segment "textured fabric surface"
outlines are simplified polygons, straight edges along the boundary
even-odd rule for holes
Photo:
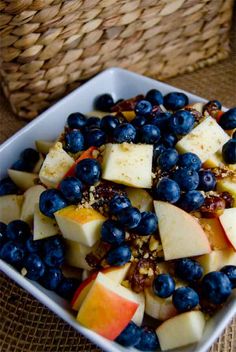
[[[36,301],[33,297],[18,286],[3,274],[0,274],[0,352],[73,352],[77,351],[96,352],[101,351],[80,335],[72,328],[57,317],[45,307]],[[218,99],[226,106],[230,107],[236,105],[236,18],[234,15],[234,26],[231,37],[232,52],[230,58],[211,67],[202,69],[190,74],[185,74],[169,80],[168,83],[184,89],[209,99]],[[2,142],[26,124],[25,122],[17,120],[11,112],[8,104],[1,94],[0,99],[0,141]],[[210,352],[236,352],[236,317],[218,340],[211,348]]]

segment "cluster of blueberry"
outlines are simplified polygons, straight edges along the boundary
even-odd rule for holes
[[[178,156],[176,149],[168,148],[163,150],[162,153],[158,156],[156,162],[159,169],[168,172],[168,177],[163,178],[159,181],[154,189],[154,197],[158,199],[172,203],[176,203],[176,205],[188,212],[197,210],[204,204],[204,197],[200,191],[204,191],[207,192],[214,189],[216,184],[216,180],[214,174],[209,170],[200,170],[201,166],[201,161],[198,156],[190,152]]]
[[[109,265],[114,266],[119,266],[124,264],[130,261],[131,257],[131,250],[129,246],[125,242],[125,231],[130,231],[140,235],[141,236],[145,236],[150,235],[156,231],[158,222],[156,215],[154,213],[147,211],[141,212],[136,208],[131,206],[130,200],[126,197],[122,195],[115,195],[111,200],[109,205],[110,215],[117,220],[109,219],[103,223],[101,233],[101,238],[103,241],[112,245],[112,249],[108,253],[106,259]]]
[[[82,198],[82,193],[86,186],[90,186],[98,182],[101,176],[101,166],[97,160],[88,158],[80,161],[76,166],[75,171],[75,176],[69,176],[64,179],[60,184],[60,189],[49,189],[43,192],[40,197],[39,207],[41,212],[45,215],[49,217],[54,217],[54,213],[59,210],[65,207],[71,203],[77,204]]]
[[[175,285],[175,281],[170,274],[161,274],[156,277],[153,282],[153,293],[159,297],[164,298],[172,296],[172,301],[177,311],[182,312],[188,311],[194,309],[200,302],[200,298],[207,300],[208,303],[216,305],[222,304],[230,296],[232,289],[236,287],[236,266],[230,265],[224,267],[218,272],[210,272],[202,278],[203,274],[203,269],[197,261],[187,258],[177,260],[175,267],[175,275],[189,284],[189,286],[176,288]],[[199,283],[200,279],[202,283]]]
[[[62,236],[55,236],[42,240],[33,241],[33,237],[29,226],[26,222],[19,220],[14,220],[7,225],[1,222],[0,225],[0,258],[12,265],[30,280],[38,281],[41,284],[46,288],[50,290],[56,291],[59,295],[68,300],[72,298],[75,291],[80,283],[77,279],[64,277],[60,268],[64,261],[65,251]]]

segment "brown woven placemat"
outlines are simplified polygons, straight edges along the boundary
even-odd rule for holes
[[[57,317],[45,307],[3,274],[0,274],[0,352],[74,352],[78,351],[91,352],[99,352],[100,350],[93,345],[86,339],[80,335],[72,328]],[[236,16],[234,16],[232,33],[231,37],[232,49],[232,53],[229,59],[210,67],[199,70],[193,73],[179,76],[168,80],[168,83],[187,90],[209,99],[219,99],[224,105],[229,107],[236,106]],[[25,122],[17,120],[11,112],[8,104],[1,94],[0,97],[0,142],[2,142],[23,126]],[[209,352],[236,352],[236,317],[212,347]]]

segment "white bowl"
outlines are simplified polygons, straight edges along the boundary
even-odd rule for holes
[[[138,94],[147,92],[149,89],[154,88],[158,89],[165,94],[173,90],[184,91],[158,81],[118,68],[110,68],[89,81],[79,88],[74,91],[54,105],[2,144],[0,148],[0,157],[1,163],[0,178],[4,177],[7,173],[7,169],[18,157],[20,151],[27,147],[34,147],[34,141],[38,139],[54,140],[64,127],[67,116],[71,113],[77,111],[85,113],[93,110],[93,102],[95,97],[100,94],[108,92],[112,94],[113,98],[117,100],[121,98],[130,98]],[[104,338],[78,324],[67,303],[54,293],[45,289],[36,283],[27,279],[22,276],[15,270],[11,266],[0,260],[0,269],[12,279],[25,289],[46,306],[82,334],[105,351],[110,352],[114,352],[127,351],[127,348],[123,348],[119,345]],[[199,343],[179,349],[174,350],[181,352],[204,352],[208,350],[236,313],[236,297],[235,291],[231,298],[224,306],[207,324],[203,337]],[[205,102],[206,100],[186,92],[189,97],[191,102]],[[136,349],[130,349],[132,352]]]

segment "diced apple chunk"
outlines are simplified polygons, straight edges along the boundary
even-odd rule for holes
[[[36,184],[39,176],[35,173],[31,173],[23,171],[14,170],[12,169],[8,169],[8,174],[11,179],[21,190],[25,191]]]
[[[190,311],[176,316],[171,318],[160,325],[156,330],[157,335],[159,340],[161,349],[164,351],[180,347],[197,342],[201,339],[204,329],[205,325],[205,321],[204,314],[199,311]]]
[[[152,162],[153,146],[141,144],[142,145],[134,144],[123,143],[121,144],[106,144],[103,156],[102,171],[102,178],[106,180],[125,185],[133,187],[142,188],[151,188],[152,184]]]
[[[135,188],[131,187],[127,187],[125,190],[129,199],[131,202],[133,207],[134,207],[138,208],[141,212],[146,211],[152,211],[153,209],[153,200],[149,193],[143,189]]]
[[[20,195],[6,195],[0,197],[0,221],[6,224],[14,220],[16,220],[20,219],[22,206],[24,200],[24,196]]]
[[[236,265],[236,252],[231,248],[229,249],[219,250],[215,250],[208,254],[203,255],[195,259],[202,265],[202,266],[204,270],[204,274],[206,274],[212,271],[216,271],[220,270],[223,266],[230,265]]]
[[[223,214],[219,217],[221,224],[223,227],[226,235],[228,239],[236,251],[236,206],[235,208],[231,208],[225,209]]]
[[[196,154],[200,158],[203,163],[216,152],[229,140],[229,136],[219,125],[216,120],[209,116],[197,126],[188,134],[181,139],[176,145],[176,149],[181,153],[191,152]]]
[[[65,260],[66,258],[66,263],[74,267],[90,270],[92,269],[89,265],[86,260],[86,255],[94,250],[97,245],[96,242],[93,247],[88,247],[81,244],[75,241],[73,241],[65,239],[66,251],[66,255]]]
[[[81,208],[71,205],[56,212],[55,217],[59,227],[62,233],[65,238],[70,240],[79,242],[83,245],[90,247],[94,245],[100,238],[101,227],[104,221],[105,221],[105,217],[98,212],[91,208]]]
[[[169,203],[158,201],[154,201],[154,206],[156,214],[158,218],[159,230],[164,253],[165,260],[169,260],[188,257],[209,253],[211,250],[209,242],[205,233],[200,225],[194,217],[181,209]]]
[[[48,187],[52,188],[56,188],[64,176],[74,163],[74,159],[71,157],[64,151],[60,142],[57,142],[49,151],[40,170],[39,175],[40,181]]]
[[[39,203],[39,198],[42,192],[46,190],[42,185],[35,185],[28,189],[24,194],[24,202],[22,208],[21,216],[21,220],[31,223],[33,220],[34,215],[35,205]]]
[[[38,203],[37,205],[36,203],[34,210],[34,215],[33,234],[33,238],[34,240],[38,240],[53,236],[57,234],[58,234],[59,230],[55,220],[46,216],[40,212]]]
[[[225,249],[231,247],[230,243],[219,220],[219,218],[201,218],[200,217],[199,222],[207,236],[210,243],[212,249],[217,250]]]

